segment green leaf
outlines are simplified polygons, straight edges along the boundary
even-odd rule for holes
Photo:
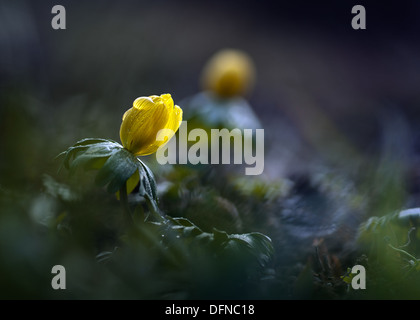
[[[182,235],[186,237],[196,237],[201,235],[205,233],[201,229],[195,225],[189,220],[186,218],[181,217],[173,218],[169,217],[168,219],[174,223],[172,227],[172,229],[177,231]]]
[[[107,189],[109,193],[114,193],[121,189],[126,182],[134,173],[138,167],[138,162],[135,156],[125,149],[121,149],[111,155],[99,171],[96,177],[95,181],[98,185],[103,186],[108,185]]]
[[[224,231],[217,230],[215,227],[213,230],[213,233],[214,241],[218,244],[222,246],[225,246],[229,240],[229,235]]]
[[[100,143],[110,143],[119,145],[118,143],[114,141],[109,139],[95,138],[87,138],[80,140],[74,144],[74,146],[93,145]]]
[[[85,169],[99,169],[98,161],[102,160],[102,164],[104,164],[106,159],[116,152],[122,149],[120,146],[107,142],[101,142],[103,143],[98,143],[94,145],[89,145],[85,150],[75,157],[71,165],[72,168],[81,167],[81,166]]]
[[[274,254],[274,250],[271,239],[262,233],[257,232],[242,234],[228,234],[224,231],[213,229],[213,233],[204,232],[189,220],[185,218],[174,218],[168,217],[169,223],[171,223],[170,229],[177,233],[181,237],[188,242],[195,241],[199,242],[201,245],[205,245],[216,254],[223,254],[229,256],[233,254],[236,256],[246,256],[256,260],[261,266],[265,266],[270,260]]]
[[[64,156],[63,162],[63,166],[68,169],[72,174],[78,168],[82,168],[86,170],[95,169],[99,170],[95,180],[98,185],[103,186],[108,185],[107,190],[112,193],[119,191],[122,186],[132,177],[130,183],[136,183],[136,177],[133,176],[137,169],[140,184],[139,193],[142,197],[147,197],[156,209],[158,200],[156,183],[152,171],[140,160],[116,142],[111,140],[96,138],[87,138],[79,141],[56,157]],[[132,185],[129,189],[130,192],[136,185]]]
[[[139,164],[140,184],[139,193],[141,196],[148,196],[150,200],[153,200],[157,205],[158,200],[157,193],[157,189],[155,179],[152,172],[141,160],[137,159],[137,160]]]
[[[63,164],[65,168],[71,170],[72,174],[77,167],[82,167],[85,169],[97,169],[101,167],[107,158],[119,150],[122,149],[122,145],[110,140],[89,138],[78,141],[78,142],[64,152],[58,155],[57,157],[64,155]]]
[[[274,253],[274,249],[270,238],[262,233],[256,232],[251,233],[243,234],[233,234],[229,236],[231,241],[236,241],[240,242],[243,247],[244,245],[244,250],[248,250],[249,253],[253,255],[257,258],[261,265],[264,265],[269,262]]]

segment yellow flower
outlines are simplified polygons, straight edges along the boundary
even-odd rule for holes
[[[149,97],[139,97],[133,103],[133,107],[127,110],[123,116],[120,131],[120,138],[123,146],[132,153],[137,156],[142,156],[151,154],[157,151],[158,148],[168,142],[178,129],[182,121],[182,110],[179,106],[175,105],[170,94],[163,94],[159,96],[154,95]]]
[[[231,97],[244,95],[250,91],[255,81],[255,68],[252,60],[246,53],[239,50],[230,49],[226,49],[218,52],[208,61],[203,70],[202,77],[202,84],[205,90],[208,90],[223,98],[227,98]]]

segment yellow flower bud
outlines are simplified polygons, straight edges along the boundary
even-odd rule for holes
[[[202,77],[202,84],[205,90],[208,90],[223,98],[227,98],[237,96],[242,96],[249,92],[252,88],[255,80],[255,68],[252,59],[245,53],[238,50],[226,49],[217,53],[208,61],[203,70]]]
[[[158,148],[169,141],[178,129],[182,121],[182,117],[183,111],[179,106],[175,105],[170,94],[163,94],[159,96],[139,97],[133,103],[133,107],[127,110],[123,116],[120,131],[120,138],[123,146],[132,153],[137,156],[142,156],[151,154],[157,151]]]

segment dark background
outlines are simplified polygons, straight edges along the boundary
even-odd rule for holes
[[[67,30],[53,30],[51,26],[51,8],[58,3],[50,1],[15,1],[0,3],[0,64],[1,114],[0,133],[2,159],[0,165],[2,179],[15,181],[19,176],[8,179],[8,173],[23,157],[32,163],[43,162],[77,139],[88,136],[98,136],[117,140],[121,116],[137,96],[171,92],[176,103],[200,91],[199,76],[203,65],[212,54],[223,48],[236,48],[249,52],[257,67],[256,89],[247,97],[267,128],[266,137],[275,139],[278,151],[273,152],[284,159],[271,172],[283,175],[299,162],[303,167],[307,164],[299,159],[323,156],[328,146],[343,143],[337,137],[343,137],[363,153],[378,152],[384,128],[381,118],[391,109],[391,119],[397,112],[411,129],[416,127],[418,118],[420,63],[418,38],[420,6],[417,1],[387,1],[383,2],[325,1],[308,2],[256,1],[91,1],[87,2],[63,1],[59,3],[66,8]],[[365,5],[367,15],[367,30],[353,30],[351,8],[357,4]],[[20,120],[13,124],[13,116],[18,116]],[[409,136],[417,136],[415,130]],[[292,150],[283,155],[285,149]]]

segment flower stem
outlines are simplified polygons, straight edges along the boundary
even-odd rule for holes
[[[131,227],[134,226],[134,222],[128,202],[127,190],[126,183],[124,183],[124,184],[119,191],[120,195],[120,200],[123,210],[124,222],[127,227]]]

